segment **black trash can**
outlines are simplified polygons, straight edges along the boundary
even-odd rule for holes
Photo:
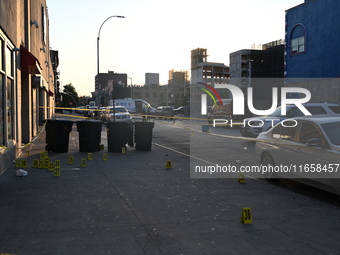
[[[46,144],[45,150],[49,152],[68,152],[69,138],[69,134],[72,130],[73,121],[69,120],[53,119],[49,119],[44,121],[47,121],[45,129],[46,131],[46,140],[47,146]]]
[[[82,120],[76,122],[77,126],[77,130],[79,134],[79,151],[82,152],[96,152],[100,151],[101,136],[102,126],[102,122],[97,120]]]
[[[135,125],[135,146],[136,150],[150,151],[151,150],[152,140],[152,133],[154,125],[154,122],[136,122]]]
[[[126,147],[126,145],[128,141],[128,134],[129,132],[128,128],[130,124],[129,123],[121,122],[110,122],[108,123],[107,124],[107,131],[108,147],[108,151],[111,152],[122,152],[122,147]]]

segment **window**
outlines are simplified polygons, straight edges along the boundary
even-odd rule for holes
[[[13,140],[14,138],[13,133],[13,96],[12,98],[13,90],[13,81],[11,78],[7,78],[6,95],[6,108],[7,134],[7,141]]]
[[[0,29],[0,145],[10,146],[8,144],[12,144],[12,140],[14,140],[14,97],[13,99],[14,91],[14,86],[15,82],[14,78],[15,68],[15,62],[14,53],[13,49],[14,47],[6,37]]]
[[[306,30],[303,24],[297,24],[292,30],[290,37],[290,53],[293,54],[298,54],[306,52]]]
[[[307,106],[306,108],[312,115],[319,114],[327,114],[326,110],[323,107],[319,106]]]
[[[275,138],[279,139],[280,137],[282,126],[283,125],[278,125],[273,129],[272,133],[272,137]]]
[[[285,123],[286,127],[282,127],[281,134],[281,139],[292,141],[294,141],[296,132],[297,130],[297,126],[293,126],[296,124],[295,121],[285,121]]]
[[[296,38],[291,40],[291,52],[292,54],[301,53],[305,52],[305,40],[304,36],[302,37]]]
[[[312,124],[307,122],[303,122],[301,127],[300,134],[299,142],[305,144],[306,144],[308,140],[313,139],[320,139],[320,141],[323,141],[322,136],[318,129]]]
[[[340,113],[340,106],[330,106],[329,108],[335,113]]]

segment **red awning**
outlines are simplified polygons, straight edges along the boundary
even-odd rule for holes
[[[21,70],[23,73],[36,74],[40,74],[42,68],[41,68],[39,60],[23,46],[21,44],[20,49],[20,56],[21,66]]]
[[[52,97],[54,96],[54,94],[50,89],[49,91],[49,96]]]

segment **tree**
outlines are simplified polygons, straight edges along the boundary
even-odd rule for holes
[[[76,106],[79,99],[78,94],[75,89],[75,87],[71,84],[67,84],[69,85],[64,85],[64,87],[62,95],[62,106],[67,107],[74,107]]]

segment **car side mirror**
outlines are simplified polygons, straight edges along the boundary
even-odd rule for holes
[[[306,146],[315,147],[322,147],[322,141],[318,138],[312,138],[314,139],[310,139],[306,142]]]

